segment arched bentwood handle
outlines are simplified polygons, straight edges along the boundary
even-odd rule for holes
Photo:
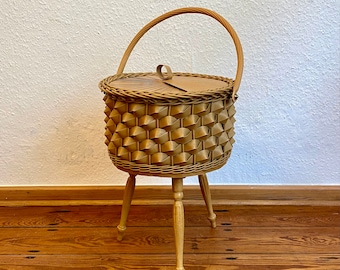
[[[235,31],[231,25],[221,16],[217,13],[213,11],[204,8],[194,7],[187,7],[174,10],[166,13],[156,18],[144,26],[136,35],[130,43],[125,52],[118,67],[117,74],[123,73],[126,63],[134,47],[144,34],[154,26],[162,21],[174,16],[187,13],[195,13],[204,14],[211,17],[215,19],[222,24],[232,37],[234,44],[236,48],[237,58],[238,61],[236,75],[233,88],[233,92],[232,97],[235,102],[235,96],[239,88],[242,76],[244,63],[243,56],[243,52],[241,44],[239,39]]]

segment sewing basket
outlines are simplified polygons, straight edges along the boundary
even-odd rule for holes
[[[223,166],[227,161],[232,151],[234,131],[235,102],[243,71],[243,54],[241,45],[236,33],[230,24],[222,17],[216,13],[205,9],[197,8],[182,8],[165,14],[153,20],[140,30],[131,42],[124,54],[116,75],[105,78],[99,83],[99,87],[104,93],[106,124],[105,136],[110,157],[116,167],[124,171],[134,174],[173,177],[182,177],[215,170]],[[218,76],[190,73],[172,72],[168,66],[159,65],[155,72],[123,73],[126,63],[133,49],[142,36],[150,29],[160,22],[170,17],[185,13],[199,13],[207,15],[215,19],[222,24],[232,37],[237,52],[237,70],[235,80]]]

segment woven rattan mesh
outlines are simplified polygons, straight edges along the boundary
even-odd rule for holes
[[[234,120],[235,109],[231,98],[224,99],[220,98],[198,103],[190,104],[185,103],[170,105],[127,102],[113,99],[111,95],[106,94],[104,99],[106,104],[105,114],[106,130],[105,135],[107,139],[106,143],[113,163],[119,168],[123,170],[140,174],[157,175],[184,174],[189,175],[194,174],[198,171],[205,171],[222,166],[227,161],[232,149],[234,130]]]

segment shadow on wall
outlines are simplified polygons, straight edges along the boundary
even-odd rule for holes
[[[122,184],[122,179],[126,179],[126,174],[114,168],[110,160],[104,142],[104,128],[105,126],[103,109],[105,104],[100,100],[93,105],[79,97],[79,99],[72,99],[69,104],[57,105],[60,108],[55,108],[56,115],[52,115],[53,113],[49,112],[42,125],[38,139],[34,141],[32,147],[30,164],[32,164],[31,172],[35,179],[39,176],[38,182],[50,184],[56,183],[68,185],[91,184]],[[35,170],[39,170],[38,174]]]
[[[46,125],[46,132],[40,135],[40,140],[35,141],[32,147],[32,158],[31,162],[34,166],[32,168],[32,175],[39,176],[38,184],[77,185],[124,185],[128,176],[127,173],[117,169],[112,163],[107,152],[104,133],[105,127],[104,116],[104,109],[105,105],[102,99],[103,95],[99,93],[99,100],[94,104],[90,104],[83,100],[76,101],[73,99],[71,103],[64,107],[59,116],[53,121],[49,121]],[[153,177],[138,176],[136,180],[141,180],[137,184],[172,184],[169,179]],[[35,170],[39,170],[38,174]]]

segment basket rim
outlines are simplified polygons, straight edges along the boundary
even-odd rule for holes
[[[213,171],[219,169],[224,166],[227,162],[231,155],[231,150],[230,152],[215,160],[203,163],[192,164],[188,165],[174,165],[172,166],[168,165],[164,166],[143,164],[138,164],[134,162],[123,160],[109,152],[109,156],[113,164],[120,170],[127,172],[131,174],[161,177],[185,177],[192,176]]]
[[[225,87],[210,89],[200,92],[175,92],[170,91],[164,92],[136,91],[127,89],[115,88],[109,84],[120,79],[153,76],[157,76],[157,73],[153,72],[139,72],[137,73],[125,73],[109,76],[100,81],[99,85],[98,85],[101,91],[115,99],[127,102],[144,103],[159,103],[170,104],[179,102],[182,103],[192,103],[222,99],[231,98],[233,92],[234,80],[229,78],[220,76],[185,72],[174,72],[173,75],[176,76],[192,77],[209,79],[221,81],[226,83]]]

